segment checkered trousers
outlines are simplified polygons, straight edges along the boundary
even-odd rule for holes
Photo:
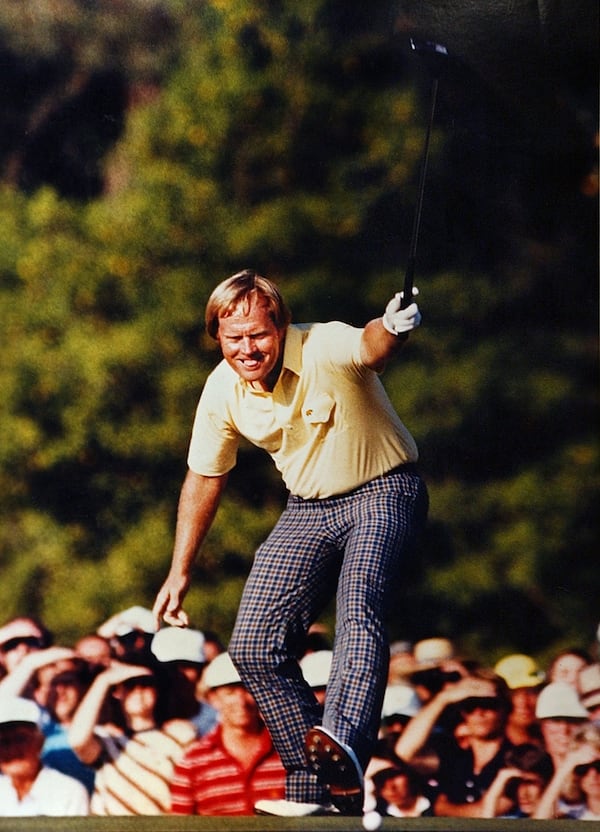
[[[384,620],[393,600],[394,583],[401,577],[402,565],[426,519],[428,501],[426,487],[413,466],[405,465],[373,480],[347,494],[325,499],[306,500],[293,496],[267,540],[259,548],[243,594],[229,650],[243,680],[256,699],[287,772],[286,795],[289,800],[319,802],[327,797],[305,766],[303,748],[306,731],[320,722],[353,748],[362,764],[366,765],[379,728],[382,702],[387,679],[389,652]],[[307,630],[335,594],[336,598],[336,624],[332,668],[322,718],[314,695],[303,679],[297,660]]]

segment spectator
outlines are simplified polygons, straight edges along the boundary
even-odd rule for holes
[[[409,679],[422,703],[427,702],[441,690],[445,684],[453,683],[470,674],[463,663],[457,658],[454,644],[446,638],[436,637],[422,640],[416,643],[413,651],[415,667]]]
[[[547,676],[548,682],[564,682],[570,685],[576,690],[578,689],[578,680],[580,671],[585,667],[593,662],[591,657],[587,651],[579,648],[574,647],[565,649],[558,653],[551,662],[548,668]]]
[[[522,744],[507,753],[505,760],[505,767],[501,768],[484,796],[482,817],[491,818],[499,816],[507,818],[516,819],[532,817],[537,809],[541,798],[553,774],[552,758],[538,746],[533,744]]]
[[[586,709],[590,720],[600,728],[600,663],[595,663],[580,670],[579,681],[580,701]]]
[[[40,712],[38,707],[33,701],[18,697],[5,697],[0,703],[0,815],[6,817],[46,815],[57,816],[88,815],[89,796],[83,785],[76,780],[42,764],[41,754],[44,738],[39,726]]]
[[[43,763],[82,782],[90,793],[93,787],[94,773],[90,767],[82,764],[69,745],[68,734],[68,725],[92,677],[86,664],[76,657],[72,649],[58,645],[34,650],[24,655],[15,668],[0,681],[0,696],[25,696],[29,692],[28,698],[34,698],[41,710],[40,725],[45,736],[42,757]],[[56,682],[62,678],[63,683]]]
[[[411,764],[428,742],[434,747],[440,760],[437,774],[438,794],[434,803],[434,814],[439,815],[482,817],[482,797],[503,765],[505,754],[513,747],[503,734],[510,703],[504,680],[481,671],[477,674],[447,685],[426,703],[405,728],[396,746],[397,756]],[[464,743],[459,743],[453,734],[447,730],[435,732],[441,716],[448,707],[459,712],[465,728]]]
[[[76,655],[92,666],[102,666],[107,667],[112,659],[112,655],[109,640],[96,634],[89,634],[81,637],[75,644],[74,648]]]
[[[419,699],[413,688],[405,684],[389,684],[386,689],[382,706],[381,721],[377,750],[380,755],[386,747],[392,753],[398,740],[409,721],[420,710],[421,704]]]
[[[207,663],[213,660],[218,655],[225,652],[225,646],[216,632],[209,630],[203,631],[204,639],[204,654]]]
[[[52,644],[52,635],[42,624],[30,617],[17,617],[6,623],[0,630],[0,677],[4,676],[15,668],[25,655],[35,650],[39,650]]]
[[[393,641],[390,646],[390,659],[388,673],[388,684],[406,684],[412,672],[416,670],[416,663],[414,655],[412,643],[407,641]]]
[[[551,756],[555,769],[559,768],[570,746],[572,738],[579,727],[588,720],[588,713],[581,703],[573,686],[565,682],[554,682],[547,685],[540,693],[536,706],[536,716],[540,722],[540,726],[545,749]]]
[[[504,679],[508,687],[511,701],[511,710],[509,714],[505,731],[507,738],[515,745],[534,743],[540,746],[543,745],[539,723],[536,717],[536,705],[539,693],[544,682],[544,674],[529,655],[521,654],[513,654],[505,657],[497,663],[494,669],[496,673]]]
[[[321,649],[311,652],[305,653],[300,662],[302,673],[305,679],[313,691],[317,700],[322,708],[324,707],[326,693],[326,689],[329,679],[331,668],[333,652],[327,649]]]
[[[600,822],[600,729],[590,724],[579,728],[573,737],[569,750],[558,767],[542,798],[535,814],[536,819],[565,818]]]
[[[44,763],[80,781],[91,795],[94,788],[95,773],[93,768],[82,763],[73,750],[69,742],[69,730],[73,717],[77,710],[95,675],[88,665],[82,662],[74,668],[58,673],[52,678],[47,703],[47,711],[50,718],[44,725],[45,739],[42,758]]]
[[[245,688],[227,652],[216,657],[206,668],[203,680],[208,701],[220,713],[220,722],[209,734],[190,745],[175,767],[171,787],[173,813],[181,815],[253,815],[255,804],[260,807],[260,801],[283,799],[285,791],[285,771],[251,694]]]
[[[83,763],[94,766],[97,770],[91,804],[91,813],[97,815],[156,815],[168,813],[171,807],[169,786],[174,762],[196,735],[194,728],[188,720],[173,718],[165,709],[167,694],[159,671],[148,667],[114,662],[111,666],[96,676],[74,716],[69,731],[69,738],[71,745]],[[98,718],[109,694],[120,704],[123,728],[113,725],[98,726]]]
[[[146,663],[150,651],[150,646],[155,630],[154,621],[151,611],[139,606],[132,606],[112,616],[98,628],[97,635],[109,641],[112,654],[118,660],[129,664]]]
[[[186,628],[166,627],[156,632],[151,644],[151,650],[168,674],[170,683],[169,688],[179,705],[179,713],[189,718],[196,730],[197,737],[205,736],[217,723],[218,715],[215,709],[199,697],[199,688],[202,672],[207,663],[204,650],[205,640],[202,631]]]
[[[419,817],[433,814],[430,800],[426,795],[427,788],[426,783],[419,773],[402,761],[397,761],[394,765],[377,771],[372,777],[373,793],[375,800],[375,810],[382,816],[405,817]]]

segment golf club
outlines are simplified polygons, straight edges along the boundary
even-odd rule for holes
[[[413,301],[413,283],[416,261],[416,256],[425,187],[425,182],[429,153],[430,139],[434,120],[440,71],[443,62],[447,55],[447,49],[440,44],[429,41],[421,41],[411,38],[410,42],[412,50],[426,58],[433,73],[431,96],[431,107],[421,164],[417,204],[414,219],[407,263],[404,280],[403,295],[400,308],[405,308]]]

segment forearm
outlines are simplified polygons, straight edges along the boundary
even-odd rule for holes
[[[227,477],[204,477],[189,470],[182,486],[178,507],[175,540],[170,573],[188,577],[201,545],[209,530],[216,513]]]
[[[71,659],[74,655],[73,649],[57,646],[37,650],[26,655],[17,666],[0,681],[0,696],[19,696],[23,693],[38,671],[42,668],[55,663],[64,659]]]
[[[408,333],[402,333],[395,335],[386,330],[382,323],[382,319],[378,318],[367,323],[363,331],[361,346],[361,358],[366,366],[376,371],[381,371],[388,360],[398,353],[408,338]]]
[[[549,783],[542,796],[533,815],[534,819],[554,819],[557,814],[557,809],[559,797],[568,772],[563,769],[559,768]]]
[[[425,705],[421,709],[416,715],[412,717],[404,729],[394,749],[396,755],[406,762],[410,762],[424,746],[443,711],[446,706],[446,700],[439,694]]]
[[[174,547],[169,573],[158,594],[153,609],[157,629],[162,619],[171,626],[187,626],[189,622],[188,616],[181,607],[190,583],[191,569],[202,543],[208,532],[217,511],[221,496],[227,480],[227,475],[216,477],[205,477],[189,470],[183,484],[179,501]]]
[[[68,733],[69,744],[81,761],[88,764],[94,762],[100,751],[100,743],[94,735],[94,730],[97,724],[100,712],[110,687],[108,670],[97,676],[83,698],[73,717]]]

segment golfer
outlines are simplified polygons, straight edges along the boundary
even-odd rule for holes
[[[242,679],[255,698],[287,772],[285,801],[261,801],[256,811],[289,817],[334,812],[361,814],[363,798],[363,773],[378,732],[389,658],[384,619],[405,559],[427,517],[427,491],[415,467],[418,454],[415,442],[392,407],[378,376],[422,318],[415,302],[403,309],[400,292],[391,299],[383,315],[359,329],[340,322],[291,324],[289,312],[276,285],[248,269],[218,284],[206,306],[206,330],[219,343],[223,359],[208,377],[197,408],[188,457],[188,470],[180,496],[171,568],[154,604],[155,619],[178,627],[189,624],[182,606],[194,561],[213,520],[242,437],[268,451],[290,492],[285,510],[267,540],[258,549],[243,595],[228,650]],[[336,594],[336,623],[332,666],[323,714],[298,665],[307,630]]]

